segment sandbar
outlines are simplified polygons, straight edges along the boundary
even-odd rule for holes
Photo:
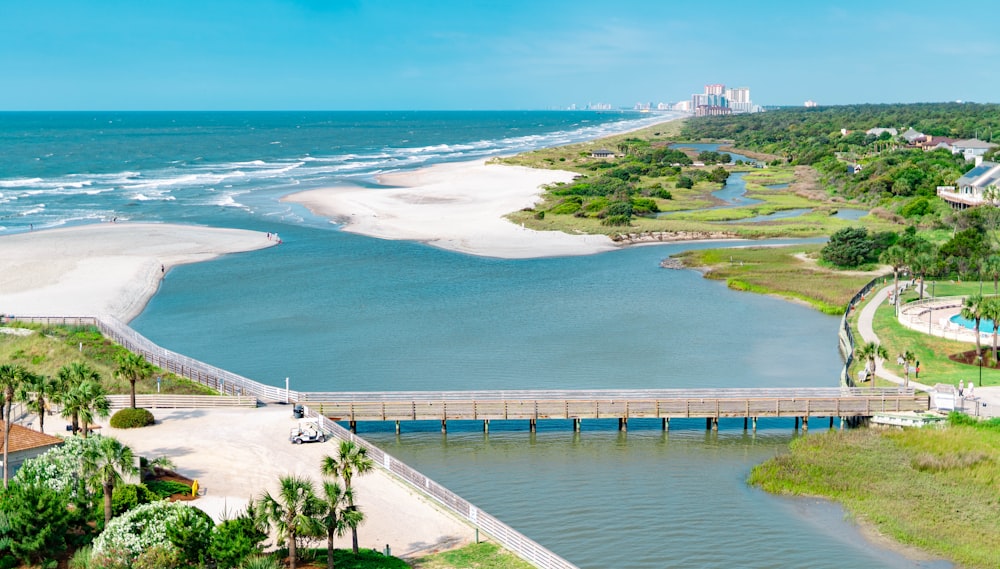
[[[302,204],[315,213],[344,223],[342,230],[383,239],[420,241],[444,249],[480,256],[504,258],[530,258],[594,254],[618,248],[611,239],[602,235],[573,235],[556,231],[538,231],[522,227],[504,218],[507,214],[533,206],[541,199],[542,185],[571,181],[575,175],[571,172],[487,163],[483,160],[434,165],[411,172],[402,172],[383,175],[377,180],[388,187],[375,189],[352,186],[342,186],[306,191],[285,196],[283,200]]]
[[[226,254],[255,250],[277,245],[277,239],[269,239],[267,234],[255,231],[172,224],[142,223],[103,223],[0,236],[0,314],[19,316],[87,316],[110,315],[124,321],[130,320],[139,314],[156,291],[167,270],[176,265],[204,261]]]

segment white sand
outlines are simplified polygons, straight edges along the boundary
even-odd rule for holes
[[[537,231],[517,226],[502,216],[532,206],[540,200],[541,186],[555,182],[568,182],[575,176],[572,172],[490,164],[480,161],[440,164],[412,172],[383,175],[379,182],[396,188],[376,189],[353,187],[338,187],[308,191],[285,196],[284,200],[303,204],[313,212],[345,223],[344,230],[377,238],[422,241],[437,247],[479,256],[510,258],[527,258],[592,254],[617,248],[607,236],[575,235],[553,231]]]
[[[0,314],[28,316],[92,316],[108,314],[127,322],[139,314],[156,291],[165,271],[176,265],[208,260],[224,254],[260,249],[277,244],[261,232],[168,224],[126,223],[105,223],[0,236]]]
[[[178,473],[198,481],[205,495],[189,503],[204,510],[218,520],[225,516],[231,517],[245,508],[249,500],[258,498],[266,491],[276,494],[281,476],[296,475],[311,478],[318,485],[322,457],[336,454],[338,442],[335,438],[327,442],[293,445],[288,440],[289,429],[298,423],[291,416],[291,405],[273,405],[254,409],[152,409],[158,424],[140,429],[113,429],[106,419],[101,421],[100,434],[114,437],[131,447],[136,454],[152,458],[167,456],[175,463]],[[351,480],[357,492],[356,501],[367,519],[359,529],[359,545],[382,551],[388,543],[394,556],[411,557],[465,545],[474,539],[474,529],[377,467],[369,474]],[[55,416],[46,418],[46,431],[62,433],[66,420]],[[350,534],[335,541],[337,548],[350,548]]]

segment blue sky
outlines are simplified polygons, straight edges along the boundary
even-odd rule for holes
[[[701,91],[707,82],[750,87],[754,103],[796,106],[809,98],[824,104],[968,100],[982,102],[1000,101],[1000,73],[996,72],[1000,43],[993,20],[979,9],[928,0],[789,1],[469,0],[0,0],[0,110],[265,109],[543,109],[602,102],[623,106],[639,102],[674,102]]]

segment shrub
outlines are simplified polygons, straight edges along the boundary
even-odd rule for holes
[[[575,201],[566,201],[554,207],[550,211],[551,213],[556,214],[570,215],[575,213],[581,209],[581,204]]]
[[[687,176],[681,176],[677,181],[675,185],[678,188],[682,188],[689,189],[693,188],[694,183],[693,179]]]
[[[267,534],[258,527],[251,508],[234,519],[223,521],[217,526],[212,534],[209,549],[209,556],[222,569],[230,569],[238,566],[252,554],[259,550],[259,545],[267,538]]]
[[[167,498],[176,494],[191,494],[191,487],[180,482],[164,480],[151,480],[145,483],[145,487],[154,495],[160,499]]]
[[[672,200],[672,193],[668,190],[664,188],[659,188],[651,192],[651,196],[663,199]]]
[[[144,484],[119,484],[114,487],[112,498],[112,509],[114,517],[120,515],[140,505],[160,500],[162,497],[151,491]],[[103,518],[103,506],[101,506],[99,515]]]
[[[14,476],[13,480],[27,485],[36,484],[45,485],[57,492],[69,491],[71,499],[86,499],[86,492],[83,483],[84,478],[82,474],[80,457],[89,452],[93,452],[99,444],[102,437],[97,435],[85,438],[78,436],[67,437],[63,444],[49,450],[36,458],[26,460]]]
[[[11,483],[0,498],[0,509],[5,515],[6,535],[10,540],[9,548],[14,557],[26,564],[36,563],[58,557],[65,551],[67,545],[66,538],[70,525],[71,515],[68,508],[66,495],[40,484],[29,484]]]
[[[113,415],[110,420],[110,427],[124,429],[145,427],[154,424],[155,420],[153,415],[149,410],[142,408],[126,408],[120,410]]]
[[[182,511],[192,507],[180,502],[157,501],[139,506],[112,520],[94,542],[94,557],[120,560],[128,565],[144,551],[155,546],[161,546],[177,549],[167,535],[167,528],[182,516]]]
[[[642,198],[638,197],[632,199],[632,212],[636,214],[642,214],[655,213],[660,211],[656,201],[650,198]]]
[[[203,511],[195,507],[188,507],[179,510],[178,515],[173,519],[168,521],[166,527],[166,535],[170,542],[180,554],[179,559],[184,562],[186,566],[198,566],[204,561],[210,545],[214,524],[211,518]],[[157,567],[151,564],[150,568]]]

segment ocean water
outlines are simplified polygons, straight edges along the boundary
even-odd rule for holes
[[[4,233],[109,219],[198,223],[278,232],[282,246],[173,269],[133,327],[161,345],[267,383],[307,390],[835,386],[841,363],[836,350],[836,319],[778,299],[735,292],[692,271],[661,270],[658,261],[671,253],[702,244],[639,247],[594,256],[529,260],[480,259],[409,242],[383,241],[340,232],[334,224],[277,200],[290,191],[347,182],[372,185],[376,173],[579,140],[644,124],[649,116],[628,114],[487,112],[483,113],[0,113],[0,224]],[[494,423],[487,437],[476,424],[456,424],[443,436],[438,425],[412,424],[398,437],[390,425],[362,424],[360,433],[583,568],[742,567],[943,567],[949,565],[914,561],[868,543],[834,505],[771,496],[745,486],[751,466],[784,450],[794,435],[791,420],[762,421],[757,434],[743,432],[742,421],[722,423],[719,433],[705,432],[703,422],[674,421],[665,435],[655,422],[634,421],[624,435],[607,422],[586,422],[578,435],[567,424],[543,423],[534,435],[523,425]]]

